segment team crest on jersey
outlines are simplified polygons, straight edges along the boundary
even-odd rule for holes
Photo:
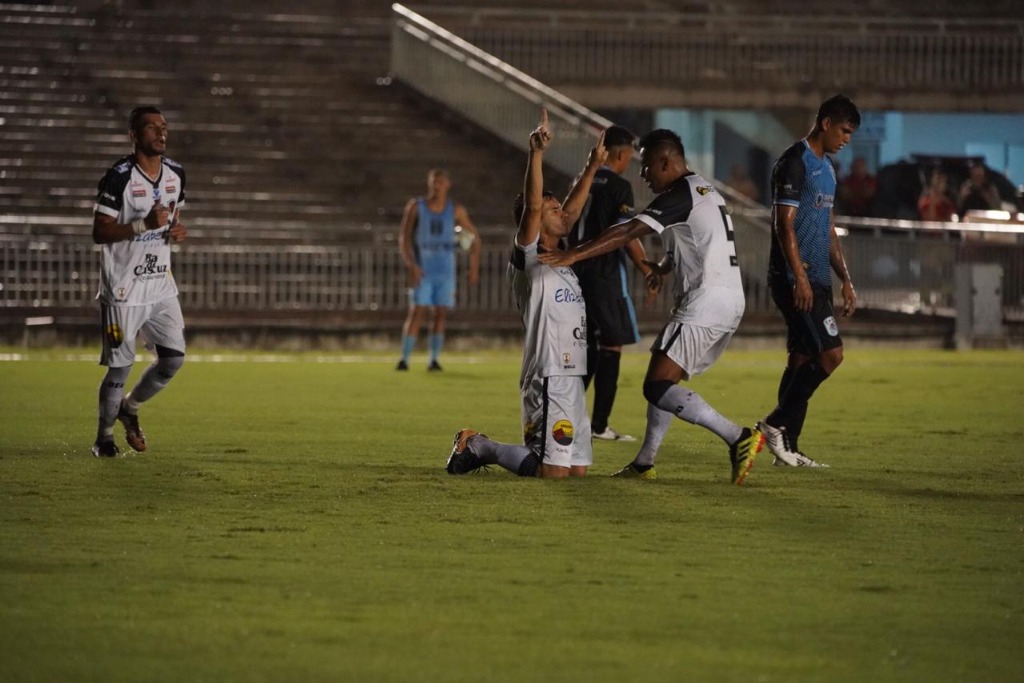
[[[832,316],[828,316],[823,322],[825,329],[829,335],[833,337],[838,336],[839,332],[837,324],[835,318]]]
[[[111,323],[105,327],[104,333],[111,348],[118,348],[122,343],[124,339],[123,332],[118,323]]]
[[[570,446],[573,442],[574,432],[574,428],[570,420],[559,420],[553,425],[552,432],[552,436],[557,443],[563,446]]]
[[[710,193],[715,191],[712,186],[698,186],[694,189],[702,196],[705,196]]]

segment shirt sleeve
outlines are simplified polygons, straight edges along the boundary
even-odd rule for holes
[[[98,184],[97,194],[94,212],[116,217],[121,213],[124,201],[124,191],[127,184],[128,174],[118,173],[115,169],[111,169],[104,176]]]
[[[788,152],[776,162],[772,175],[772,191],[773,203],[795,207],[799,207],[805,176],[805,170],[803,162],[798,154]]]
[[[636,218],[656,232],[660,234],[669,226],[684,222],[688,219],[693,207],[693,199],[689,183],[680,180],[672,189],[657,196],[650,203]]]

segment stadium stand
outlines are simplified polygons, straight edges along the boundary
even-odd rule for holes
[[[99,174],[115,159],[128,152],[125,113],[138,103],[153,103],[165,110],[171,127],[170,154],[188,162],[191,210],[204,218],[198,237],[224,237],[235,232],[328,229],[352,239],[394,229],[406,198],[422,192],[427,167],[448,166],[459,197],[483,226],[507,223],[509,188],[521,183],[521,159],[508,157],[503,146],[388,80],[389,41],[387,8],[377,2],[346,3],[331,13],[264,14],[247,11],[242,3],[169,7],[147,2],[85,10],[69,5],[4,5],[0,29],[3,134],[0,144],[4,172],[5,230],[17,230],[19,217],[31,215],[37,224],[59,226],[62,218],[89,217]]]

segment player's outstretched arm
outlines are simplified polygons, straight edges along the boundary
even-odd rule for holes
[[[652,232],[651,228],[638,219],[632,219],[627,222],[618,224],[607,229],[596,238],[581,244],[568,251],[550,251],[539,255],[539,260],[547,265],[554,266],[570,266],[577,262],[610,252],[620,248],[632,241]]]

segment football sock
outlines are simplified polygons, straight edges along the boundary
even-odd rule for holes
[[[644,383],[644,394],[648,401],[653,402],[660,408],[687,422],[707,428],[730,445],[736,442],[740,437],[742,429],[712,408],[699,394],[667,381]]]
[[[113,438],[113,428],[124,394],[124,387],[130,373],[132,365],[123,367],[109,367],[100,385],[99,391],[98,429],[97,436],[107,441]]]
[[[592,428],[594,432],[603,432],[607,427],[611,411],[615,400],[620,369],[621,352],[601,349],[597,353],[597,364],[594,376],[594,384],[595,390],[593,407]]]
[[[416,340],[416,337],[411,335],[403,335],[402,339],[401,360],[408,362],[410,356],[414,348]]]
[[[507,444],[496,442],[482,435],[472,436],[469,442],[469,448],[483,463],[489,465],[496,464],[509,471],[518,474],[521,467],[526,459],[532,454],[532,450],[523,445]]]
[[[798,447],[797,443],[806,417],[808,403],[804,402],[802,405],[793,407],[793,411],[785,425],[792,450],[797,451]],[[780,380],[777,395],[778,405],[781,405],[784,396],[792,381],[794,370],[791,366],[787,365]]]
[[[444,333],[436,333],[430,335],[428,340],[429,348],[429,358],[430,362],[435,362],[438,360],[442,347],[444,339]]]
[[[647,414],[647,424],[643,444],[633,462],[638,465],[645,466],[653,466],[657,453],[673,419],[673,415],[659,408],[653,404],[648,403]]]
[[[795,424],[799,418],[799,426],[802,430],[802,416],[806,417],[807,403],[821,383],[830,376],[817,362],[811,361],[794,370],[792,374],[792,379],[777,408],[765,419],[769,424],[775,426],[787,426],[787,433],[791,425]]]
[[[154,396],[166,386],[185,362],[184,356],[170,356],[159,358],[145,370],[138,382],[132,390],[125,398],[126,409],[131,413],[137,413],[140,405]]]
[[[587,360],[587,373],[584,377],[584,385],[585,389],[589,388],[591,381],[594,377],[599,363],[597,345],[588,337]]]

